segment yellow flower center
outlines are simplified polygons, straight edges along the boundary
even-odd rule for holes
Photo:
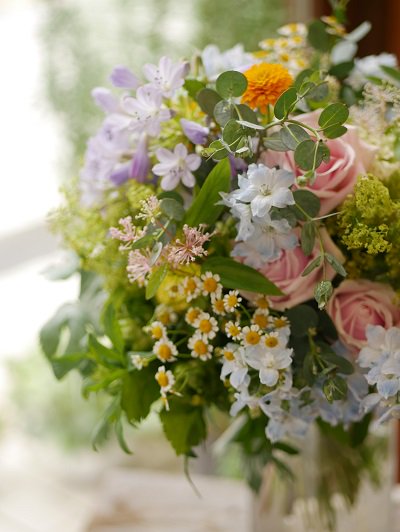
[[[189,311],[188,312],[186,318],[189,323],[193,323],[198,317],[200,313],[200,310],[198,309],[193,309]]]
[[[222,299],[218,299],[214,301],[214,309],[218,312],[224,312],[225,309],[224,302]]]
[[[196,291],[197,285],[193,278],[188,278],[186,282],[185,289],[187,293],[192,293]]]
[[[158,357],[162,360],[167,360],[171,357],[172,353],[171,349],[168,345],[164,344],[163,344],[159,346],[158,351]]]
[[[269,308],[268,300],[264,297],[259,297],[256,301],[257,308],[258,307],[262,309],[265,309]]]
[[[201,340],[198,340],[194,343],[193,350],[197,355],[203,355],[207,353],[208,351],[207,344]]]
[[[224,356],[226,360],[230,361],[234,360],[235,356],[234,358],[234,353],[231,351],[228,350],[224,351]]]
[[[161,327],[157,325],[152,327],[152,334],[153,338],[158,340],[162,338],[163,336],[163,331]]]
[[[159,321],[164,325],[168,325],[170,322],[170,317],[169,313],[166,312],[161,314],[158,317]]]
[[[244,72],[248,82],[248,86],[242,97],[242,103],[248,104],[253,109],[258,108],[262,113],[266,113],[269,104],[274,105],[283,92],[289,88],[293,84],[293,79],[288,70],[280,64],[273,64],[262,62],[254,65]]]
[[[282,328],[287,326],[288,324],[287,320],[286,320],[283,318],[275,318],[274,321],[274,326],[277,328]]]
[[[251,345],[257,345],[260,341],[261,338],[259,333],[256,331],[248,331],[245,337],[246,342]]]
[[[206,278],[203,283],[203,286],[204,290],[210,293],[212,293],[216,291],[218,285],[217,281],[213,278],[209,277],[211,278]]]
[[[230,324],[228,328],[228,334],[229,334],[233,337],[235,337],[239,335],[240,334],[240,330],[238,326],[234,324]]]
[[[232,294],[227,296],[227,305],[229,308],[234,307],[238,304],[238,299],[236,295]]]
[[[169,379],[167,374],[162,372],[158,374],[157,373],[156,379],[160,387],[166,387],[169,383]]]
[[[266,328],[268,325],[268,317],[264,314],[255,314],[253,317],[253,323],[257,325],[262,329]]]
[[[265,345],[270,348],[276,347],[278,344],[279,343],[277,338],[274,336],[267,336],[265,339]]]
[[[212,330],[212,326],[211,322],[207,319],[202,319],[204,320],[200,320],[199,326],[199,330],[203,333],[208,333]]]

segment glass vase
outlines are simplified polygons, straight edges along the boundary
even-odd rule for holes
[[[394,532],[392,527],[393,519],[391,493],[394,483],[396,467],[395,430],[391,427],[381,433],[369,435],[363,445],[350,448],[341,444],[325,434],[321,435],[318,429],[312,429],[304,440],[297,447],[301,452],[295,457],[281,457],[289,465],[294,475],[293,479],[283,478],[273,465],[268,465],[263,472],[263,478],[260,491],[253,499],[252,518],[252,532]]]

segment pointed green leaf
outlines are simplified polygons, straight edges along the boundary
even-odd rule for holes
[[[288,89],[280,96],[275,105],[274,110],[275,118],[282,119],[288,116],[288,115],[294,108],[295,104],[297,100],[297,89],[293,87]]]
[[[149,277],[148,282],[146,286],[146,299],[150,299],[154,297],[159,287],[166,276],[168,271],[168,264],[163,264],[157,268],[153,271]]]

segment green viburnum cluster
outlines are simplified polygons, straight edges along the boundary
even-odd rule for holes
[[[352,195],[344,202],[342,211],[338,217],[336,230],[340,241],[351,253],[351,259],[348,265],[348,270],[351,276],[360,277],[360,271],[374,278],[378,277],[382,280],[395,279],[399,274],[398,257],[400,246],[400,203],[394,193],[399,188],[395,177],[388,182],[388,186],[372,175],[359,178]]]

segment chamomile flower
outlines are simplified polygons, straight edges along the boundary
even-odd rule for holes
[[[167,326],[176,322],[178,317],[175,311],[170,307],[166,305],[162,304],[156,307],[155,311],[155,315],[158,320],[164,325]]]
[[[213,317],[211,317],[209,313],[202,312],[194,322],[193,325],[197,330],[198,333],[201,334],[202,338],[207,339],[211,339],[215,338],[216,334],[219,330],[217,320]]]
[[[204,361],[209,360],[212,356],[213,346],[208,343],[206,339],[201,335],[196,333],[188,340],[188,348],[191,349],[191,354],[193,358],[198,358]]]
[[[226,314],[225,305],[224,299],[215,294],[211,294],[211,299],[212,309],[215,314],[220,315],[224,315]]]
[[[132,365],[137,369],[140,370],[145,366],[144,362],[144,358],[137,354],[132,354],[130,358],[131,358]]]
[[[185,321],[190,325],[194,326],[194,324],[198,318],[202,311],[200,308],[196,307],[190,307],[187,311],[185,315]]]
[[[228,321],[225,325],[225,334],[230,338],[237,340],[241,339],[242,335],[242,330],[239,322]]]
[[[268,309],[257,309],[254,313],[251,320],[253,324],[257,325],[261,329],[267,329],[269,325],[269,313]]]
[[[247,326],[243,328],[242,333],[242,340],[244,345],[247,346],[253,346],[257,345],[261,342],[262,336],[259,325],[252,324],[254,325]]]
[[[225,295],[223,299],[224,301],[225,308],[227,312],[233,312],[239,305],[242,300],[243,299],[239,296],[239,292],[236,290],[230,290],[228,294]]]
[[[220,276],[217,274],[212,274],[211,272],[207,272],[201,276],[202,285],[201,283],[202,294],[206,296],[214,294],[216,295],[220,295],[222,290],[222,286],[220,283]]]
[[[163,338],[154,344],[153,348],[153,352],[161,361],[166,362],[171,362],[176,360],[176,356],[178,352],[176,346],[167,338]]]
[[[199,277],[193,276],[187,276],[180,285],[180,291],[183,296],[185,296],[186,300],[189,302],[196,298],[200,295],[200,281]]]
[[[278,331],[273,331],[263,336],[263,343],[267,349],[271,350],[278,349],[285,347],[286,343],[287,342],[284,342],[282,337],[279,333]]]
[[[268,309],[270,305],[269,304],[269,300],[268,302],[267,296],[263,295],[258,297],[257,297],[254,302],[255,306],[259,309]]]
[[[269,320],[270,324],[270,327],[272,327],[279,330],[280,333],[286,335],[284,336],[289,336],[290,334],[290,323],[287,317],[283,316],[270,316]]]
[[[148,326],[144,328],[144,331],[150,334],[153,339],[158,340],[159,340],[167,336],[167,332],[165,327],[161,321],[154,321]]]
[[[173,387],[175,383],[175,378],[171,370],[165,370],[165,365],[158,368],[156,375],[155,373],[155,378],[160,387],[161,395],[164,403],[167,410],[169,410],[169,406],[167,398],[167,393],[172,391]]]
[[[224,357],[221,372],[221,379],[224,380],[230,374],[230,382],[233,387],[237,389],[244,384],[249,384],[249,377],[247,376],[248,370],[248,366],[245,359],[244,353],[244,349],[233,343],[228,343],[222,351]]]

